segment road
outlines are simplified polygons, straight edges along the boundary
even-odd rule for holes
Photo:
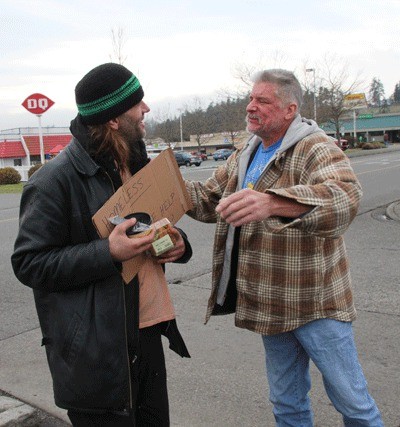
[[[188,234],[194,249],[194,258],[188,266],[168,265],[167,276],[175,304],[181,331],[192,355],[192,359],[181,359],[166,349],[169,380],[171,415],[171,425],[183,427],[221,427],[274,426],[268,398],[268,392],[264,371],[263,352],[260,338],[255,334],[233,327],[233,316],[214,317],[205,327],[203,323],[211,279],[211,249],[214,225],[197,223],[186,216],[178,223]],[[359,157],[350,160],[363,186],[364,194],[358,215],[346,234],[346,242],[349,252],[358,318],[354,325],[359,354],[372,393],[380,408],[387,427],[400,427],[400,407],[398,400],[400,377],[399,309],[400,295],[399,247],[400,223],[385,217],[385,206],[400,199],[400,151]],[[0,301],[0,389],[34,406],[41,408],[66,421],[65,411],[55,408],[52,398],[51,383],[47,369],[44,351],[40,346],[40,335],[31,290],[19,284],[13,275],[9,261],[17,229],[19,195],[0,195],[0,231],[3,243],[0,249],[0,269],[2,280],[2,297]],[[342,426],[340,418],[326,397],[319,373],[312,367],[313,388],[311,393],[315,414],[315,426],[322,427]],[[220,162],[208,160],[199,167],[181,168],[182,175],[187,179],[204,180]]]

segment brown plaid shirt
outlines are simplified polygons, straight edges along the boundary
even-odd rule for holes
[[[356,314],[353,302],[348,260],[342,235],[355,217],[362,193],[361,188],[347,157],[324,133],[318,132],[306,137],[279,155],[262,176],[254,189],[261,192],[271,192],[314,207],[305,217],[290,220],[274,217],[242,226],[240,235],[237,276],[237,289],[238,293],[235,320],[236,326],[267,335],[290,331],[310,321],[321,318],[331,318],[343,321],[353,321]],[[217,222],[213,253],[212,293],[209,300],[206,321],[208,321],[215,303],[222,269],[228,225],[215,211],[218,201],[236,191],[238,178],[238,162],[242,153],[238,150],[204,183],[187,181],[186,185],[195,208],[188,214],[201,222]]]

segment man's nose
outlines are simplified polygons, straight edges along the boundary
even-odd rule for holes
[[[151,112],[150,111],[150,109],[147,104],[143,101],[142,102],[142,108],[145,113]]]
[[[246,108],[247,113],[248,112],[255,111],[256,109],[256,107],[253,101],[250,101]]]

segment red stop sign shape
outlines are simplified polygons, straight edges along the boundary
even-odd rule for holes
[[[44,95],[39,93],[34,93],[26,98],[21,105],[24,107],[30,112],[34,114],[38,115],[42,114],[48,110],[55,103],[51,99]]]

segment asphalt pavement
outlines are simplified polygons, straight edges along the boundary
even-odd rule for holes
[[[36,345],[42,336],[40,330],[36,327],[30,331],[5,340],[0,347],[0,388],[4,391],[0,391],[0,427],[22,426],[39,427],[62,427],[70,425],[65,411],[55,407],[52,392],[52,386],[44,351]],[[202,277],[193,278],[187,281],[184,287],[172,289],[172,293],[178,294],[187,303],[181,311],[182,318],[194,319],[196,324],[202,327],[204,307],[199,310],[200,314],[194,313],[193,306],[196,298],[205,302],[208,298],[211,276],[210,272]],[[234,347],[230,350],[229,335],[224,342],[219,343],[210,335],[202,340],[202,332],[198,332],[197,326],[187,325],[183,328],[197,340],[198,351],[205,350],[204,346],[210,345],[205,352],[219,354],[219,347],[224,347],[227,366],[221,366],[221,371],[225,372],[232,368],[228,357],[236,351],[246,354],[246,346],[254,345],[249,341],[253,335],[229,326],[237,336],[238,333],[243,347],[239,349]],[[374,328],[384,331],[378,335],[382,336],[387,327],[384,323],[384,316],[370,316],[368,310],[361,315],[368,325],[359,330],[362,340],[361,349],[367,348],[369,344],[368,328]],[[189,376],[193,374],[194,365],[178,362],[167,354],[167,363],[173,365],[174,373],[179,365],[181,371],[178,375]],[[232,325],[232,317],[226,316],[214,322],[211,333],[225,340],[225,335],[219,335],[228,321]],[[386,216],[395,221],[400,221],[400,199],[386,208]],[[231,397],[233,402],[241,403],[241,384],[236,385],[237,389],[224,390],[224,386],[220,384],[221,390]],[[400,150],[400,144],[383,149],[367,151],[348,156],[372,155],[381,152]],[[258,398],[256,393],[253,403],[254,411],[265,412],[264,398]],[[184,402],[187,397],[184,390],[177,393],[174,385],[170,401],[180,400]],[[252,378],[260,389],[266,387],[266,379],[261,378]],[[367,370],[375,370],[379,376],[381,367],[368,367],[374,362],[368,359],[366,365]],[[392,395],[380,396],[381,401],[397,401],[397,397]],[[215,417],[218,417],[218,396],[213,396],[217,408],[207,407],[211,412],[215,411]],[[229,419],[212,425],[224,426],[245,424],[230,424]],[[384,346],[391,347],[393,335],[388,334]],[[197,386],[207,391],[207,381],[212,382],[213,378],[204,379],[204,383]],[[180,427],[195,425],[207,426],[212,424],[188,424],[171,424]],[[319,427],[329,427],[341,424],[330,424],[319,421]],[[198,392],[195,383],[187,392],[192,394]],[[265,426],[273,426],[272,418],[265,418]],[[204,362],[198,362],[197,369],[205,368]],[[400,427],[400,420],[389,427]],[[251,374],[253,366],[246,366],[246,370]],[[322,398],[315,397],[317,407]],[[205,335],[210,334],[209,325]]]
[[[381,153],[396,151],[400,151],[400,144],[392,144],[388,146],[390,147],[374,150],[364,150],[359,152],[349,153],[349,158],[359,157],[364,156],[373,155]],[[400,221],[400,201],[395,201],[389,205],[386,209],[386,216],[391,219],[395,221]]]

